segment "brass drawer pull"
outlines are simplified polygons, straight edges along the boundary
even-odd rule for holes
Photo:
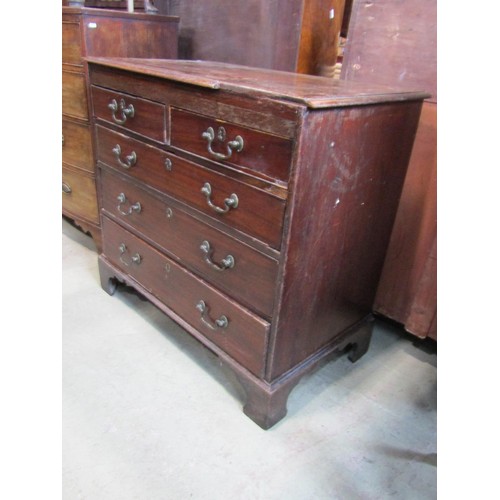
[[[206,196],[208,205],[216,212],[220,214],[227,213],[231,208],[234,209],[238,207],[239,200],[236,194],[231,194],[230,197],[224,200],[225,208],[221,208],[213,204],[210,198],[211,198],[212,189],[210,183],[206,182],[200,191]]]
[[[212,144],[215,138],[215,132],[213,128],[209,127],[206,131],[202,133],[202,138],[207,140],[208,144],[207,145],[208,152],[214,157],[219,160],[225,160],[229,159],[232,155],[233,151],[240,152],[243,150],[244,144],[243,138],[241,136],[237,135],[234,140],[228,142],[226,146],[227,148],[227,154],[224,154],[213,151]],[[221,142],[225,141],[226,133],[224,127],[219,127],[217,135],[217,139]]]
[[[126,122],[128,118],[133,118],[135,113],[134,105],[130,104],[127,106],[123,97],[118,105],[117,101],[113,98],[109,104],[108,103],[108,107],[112,112],[112,117],[114,122],[118,124],[122,125]],[[117,117],[116,114],[118,110],[121,114],[121,117]]]
[[[129,155],[127,155],[124,162],[121,158],[121,148],[119,144],[116,144],[116,145],[112,150],[120,166],[121,166],[126,169],[128,169],[132,167],[136,164],[137,160],[137,156],[134,150]]]
[[[124,193],[120,193],[117,197],[118,202],[119,200],[119,205],[117,206],[117,210],[123,215],[127,216],[130,215],[135,212],[136,213],[140,213],[142,209],[140,202],[137,202],[131,205],[130,206],[127,211],[123,211],[121,205],[126,203],[128,201]]]
[[[67,195],[71,194],[72,193],[72,189],[68,183],[62,182],[62,192]]]
[[[218,271],[223,271],[227,269],[230,269],[234,267],[235,263],[234,257],[232,255],[228,255],[222,260],[220,265],[212,261],[212,255],[213,251],[212,250],[209,242],[205,240],[201,244],[200,248],[204,254],[204,258],[205,262],[209,264],[212,268]]]
[[[128,252],[128,250],[125,244],[123,243],[122,242],[119,246],[120,256],[120,260],[123,264],[127,266],[131,263],[138,265],[142,262],[142,258],[139,253],[135,253],[135,254],[131,256],[131,262],[128,261],[124,259],[124,255]]]
[[[201,312],[201,321],[212,330],[223,329],[227,327],[229,322],[228,319],[225,315],[221,315],[217,320],[213,321],[209,318],[209,309],[203,300],[200,300],[195,308]]]

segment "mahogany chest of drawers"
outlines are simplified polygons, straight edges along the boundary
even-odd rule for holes
[[[62,7],[62,213],[72,219],[83,229],[91,234],[99,248],[100,244],[100,232],[99,217],[95,183],[95,165],[88,104],[88,80],[85,56],[110,56],[176,58],[179,17],[151,15],[140,13],[131,13],[101,9],[87,9],[68,7]]]
[[[197,61],[88,58],[97,159],[97,172],[103,241],[99,262],[102,287],[112,295],[119,281],[135,288],[232,368],[248,394],[244,412],[264,429],[272,426],[286,414],[286,398],[301,376],[330,354],[346,350],[353,361],[366,352],[370,340],[372,320],[371,308],[406,170],[424,94],[416,92],[400,93],[317,77]]]

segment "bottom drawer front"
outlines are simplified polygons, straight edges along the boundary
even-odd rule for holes
[[[67,168],[63,167],[62,176],[62,205],[63,211],[71,215],[83,218],[91,222],[98,223],[98,213],[96,191],[95,180],[93,176],[71,170]]]
[[[160,299],[163,303],[211,341],[257,376],[263,376],[269,323],[239,305],[229,298],[165,256],[117,224],[103,216],[103,247],[106,258],[121,270],[129,275],[148,291]]]

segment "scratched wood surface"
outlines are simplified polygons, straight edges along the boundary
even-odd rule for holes
[[[325,77],[301,74],[291,74],[286,72],[266,69],[254,68],[233,64],[202,61],[88,57],[86,61],[104,64],[108,67],[134,71],[143,74],[218,90],[224,90],[241,94],[260,95],[297,102],[316,109],[342,106],[423,99],[429,95],[424,92],[399,88],[395,85],[390,86],[361,82],[347,82]]]

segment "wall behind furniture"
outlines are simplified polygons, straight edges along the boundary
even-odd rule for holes
[[[207,60],[273,69],[319,74],[335,64],[336,60],[339,34],[341,27],[345,0],[233,0],[229,2],[225,0],[155,0],[155,5],[161,13],[178,16],[181,18],[179,58]]]

